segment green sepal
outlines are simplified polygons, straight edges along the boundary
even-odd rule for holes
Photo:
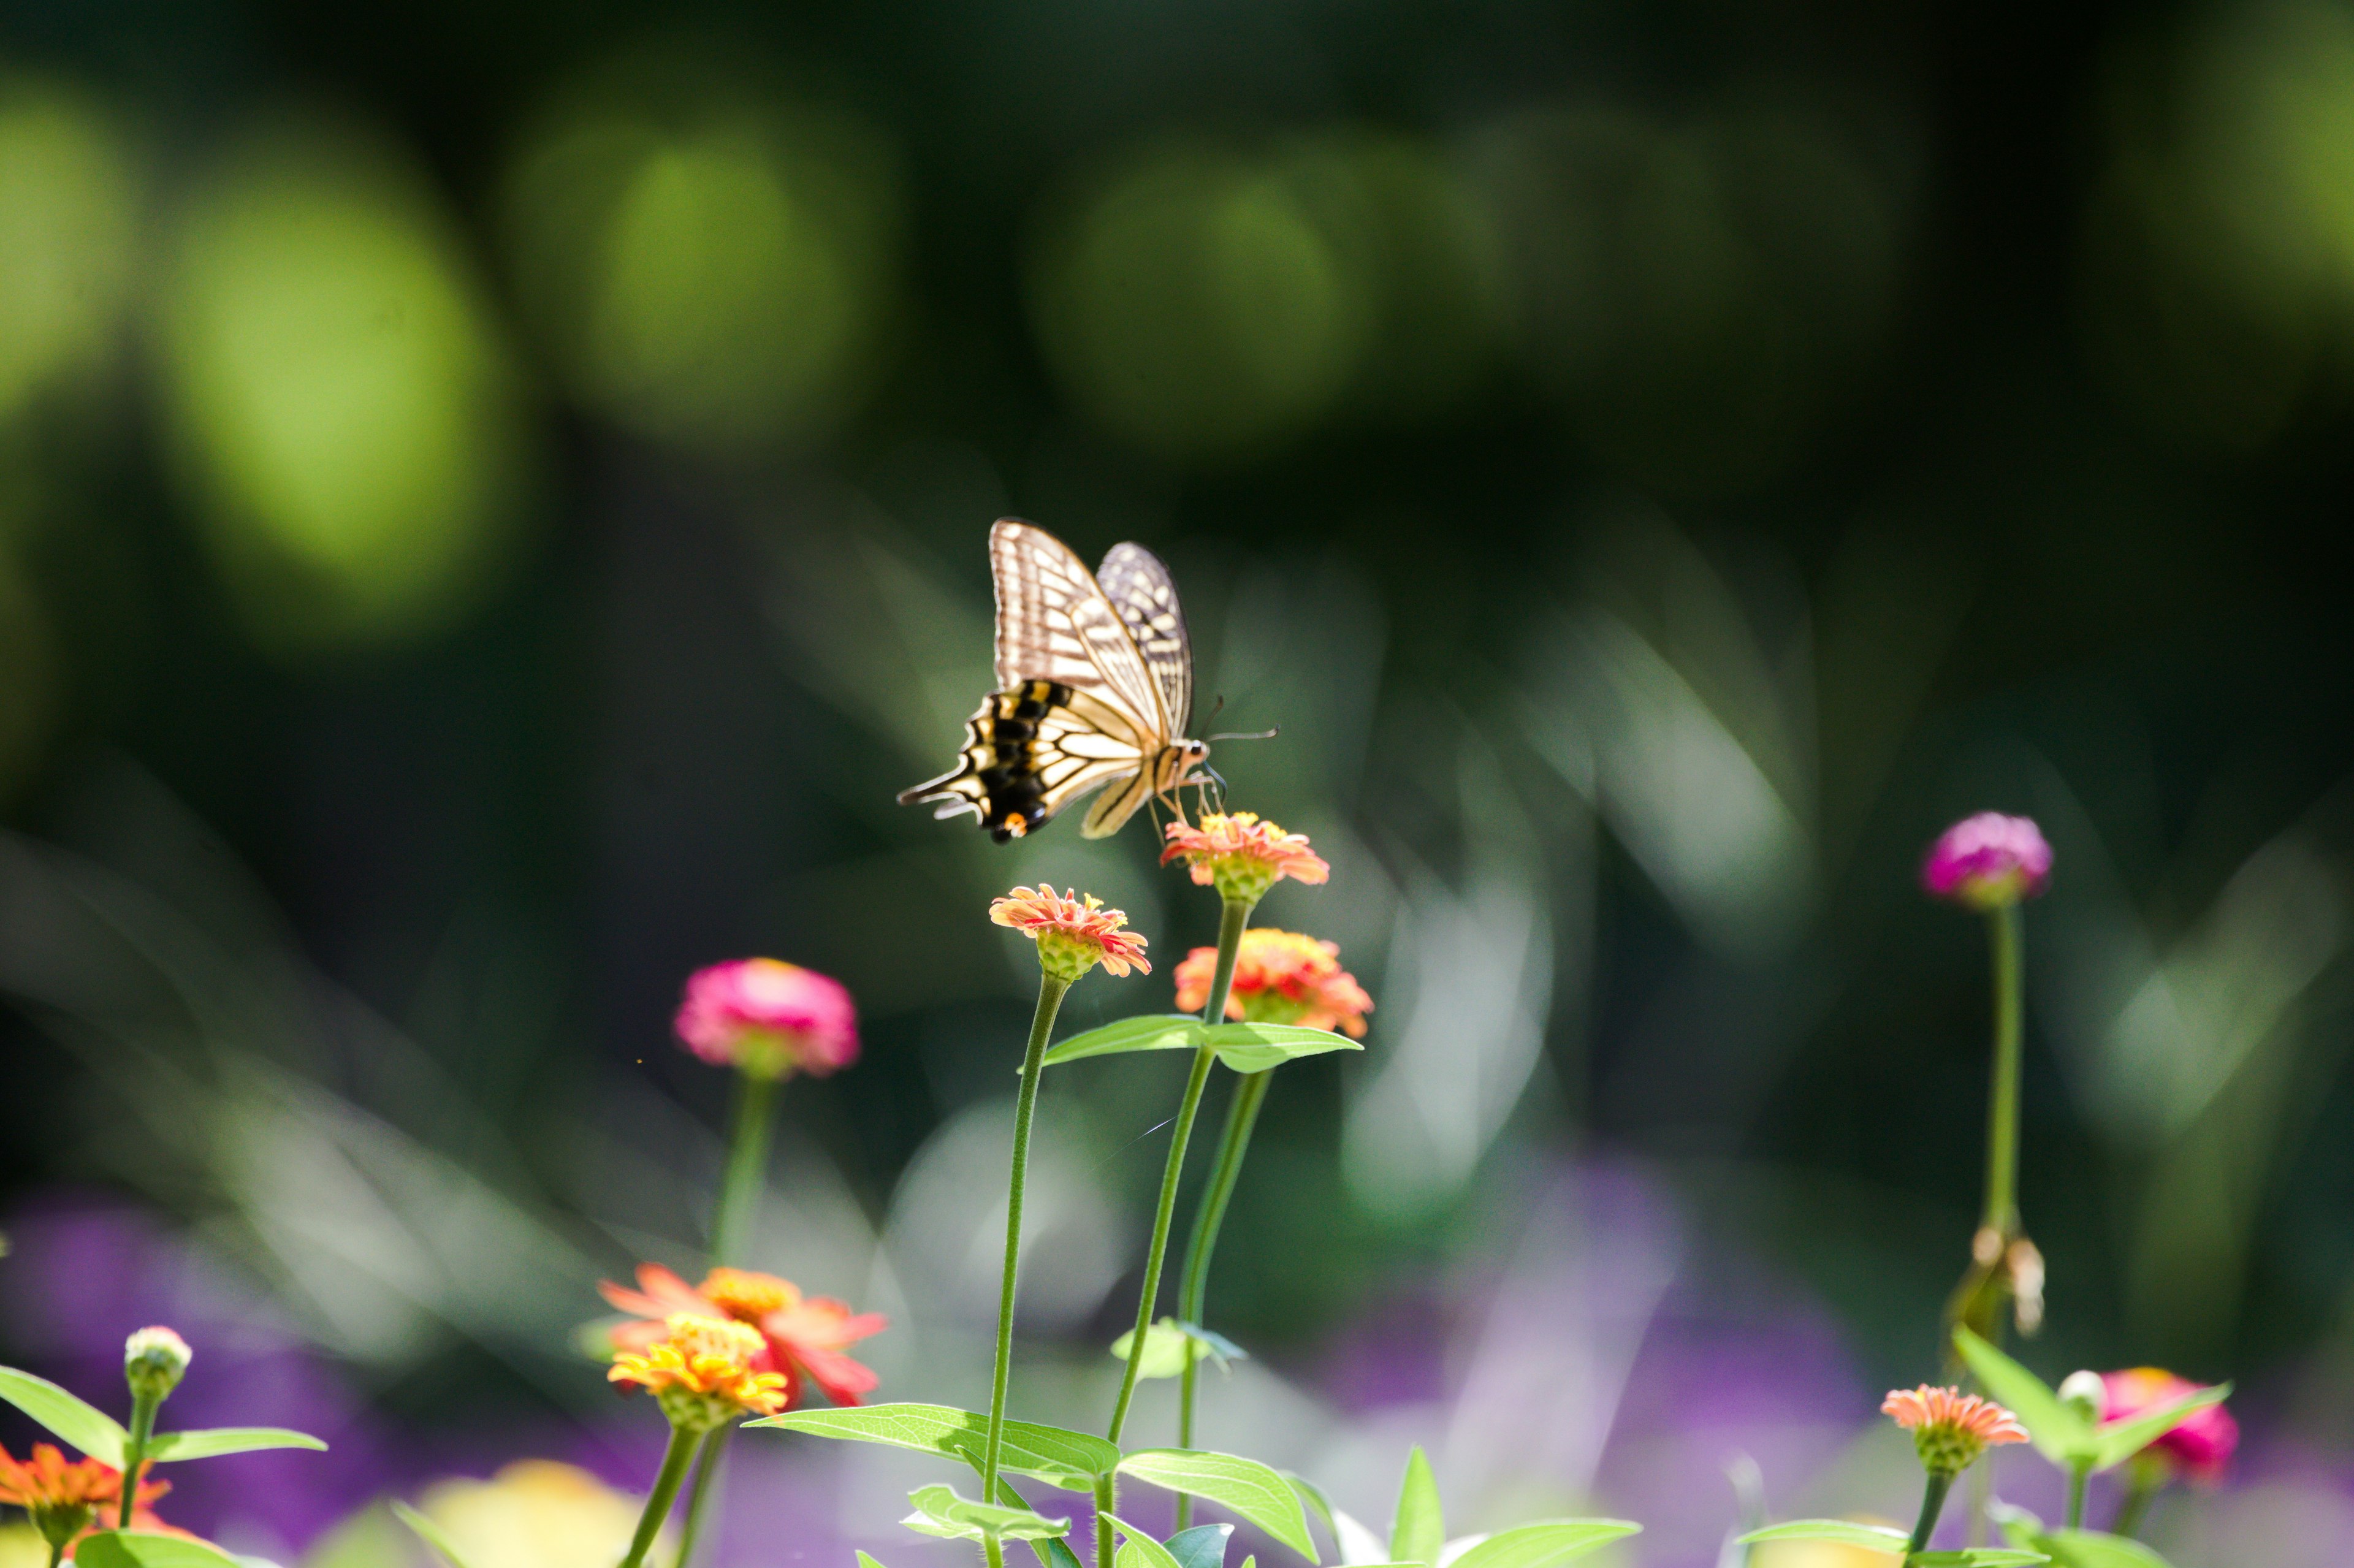
[[[1119,1472],[1163,1488],[1202,1497],[1245,1519],[1316,1563],[1319,1560],[1299,1495],[1280,1473],[1257,1461],[1236,1456],[1198,1449],[1156,1449],[1129,1454],[1119,1463]]]
[[[1903,1553],[1911,1540],[1904,1531],[1847,1520],[1817,1519],[1790,1521],[1753,1531],[1736,1538],[1736,1544],[1747,1545],[1774,1541],[1793,1540],[1826,1541],[1884,1552]]]
[[[207,1542],[147,1531],[103,1531],[82,1539],[76,1547],[74,1562],[88,1568],[244,1568],[240,1561]]]
[[[15,1368],[0,1367],[0,1400],[5,1400],[56,1436],[85,1455],[120,1471],[129,1439],[128,1432],[113,1419],[60,1386],[37,1376]]]
[[[1042,1061],[1050,1065],[1093,1056],[1146,1051],[1195,1049],[1207,1043],[1214,1048],[1220,1061],[1238,1074],[1262,1071],[1294,1058],[1341,1050],[1362,1050],[1362,1044],[1336,1033],[1297,1025],[1253,1022],[1231,1022],[1210,1026],[1190,1015],[1147,1015],[1120,1021],[1078,1034],[1048,1050]]]
[[[158,1462],[181,1461],[247,1452],[281,1449],[326,1450],[329,1445],[315,1436],[289,1429],[264,1427],[235,1427],[177,1431],[154,1435],[145,1450],[145,1457]]]
[[[446,1531],[434,1520],[405,1501],[395,1499],[389,1504],[393,1514],[453,1568],[472,1568]]]
[[[1491,1534],[1463,1551],[1448,1568],[1548,1568],[1641,1531],[1643,1526],[1631,1520],[1568,1519],[1534,1521]]]
[[[914,1404],[887,1404],[799,1411],[747,1422],[747,1427],[776,1427],[832,1438],[879,1443],[956,1459],[979,1468],[983,1458],[988,1417],[981,1414],[945,1406]],[[1100,1436],[1035,1424],[1008,1420],[1002,1433],[1001,1468],[1041,1479],[1067,1490],[1087,1491],[1120,1463],[1119,1448]]]
[[[1402,1563],[1418,1563],[1435,1568],[1446,1540],[1442,1510],[1435,1475],[1420,1445],[1412,1446],[1402,1482],[1388,1545],[1392,1560]]]
[[[1148,1329],[1144,1353],[1139,1364],[1139,1378],[1147,1379],[1180,1377],[1185,1369],[1187,1342],[1198,1343],[1222,1371],[1228,1371],[1230,1361],[1248,1359],[1247,1353],[1223,1336],[1166,1315]],[[1108,1353],[1124,1362],[1135,1340],[1132,1328],[1113,1342]]]
[[[1015,1509],[964,1499],[947,1484],[936,1483],[915,1489],[908,1497],[917,1510],[900,1522],[921,1533],[946,1539],[1033,1541],[1068,1533],[1070,1520],[1049,1520],[1027,1509]]]

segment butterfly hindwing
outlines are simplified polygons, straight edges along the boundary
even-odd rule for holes
[[[942,817],[970,811],[1002,842],[1034,831],[1075,799],[1111,780],[1127,779],[1107,800],[1132,793],[1135,780],[1142,776],[1145,754],[1120,715],[1105,704],[1064,683],[1034,679],[990,694],[969,721],[967,741],[952,771],[901,793],[900,802],[938,801]]]
[[[1171,736],[1182,736],[1189,731],[1193,689],[1193,661],[1188,632],[1173,580],[1164,564],[1145,546],[1129,542],[1117,545],[1106,555],[1096,577],[1101,590],[1122,621],[1158,686]]]

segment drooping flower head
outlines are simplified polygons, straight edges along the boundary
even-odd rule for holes
[[[1339,966],[1336,943],[1275,928],[1254,927],[1242,936],[1225,1009],[1226,1017],[1246,1022],[1295,1024],[1363,1037],[1366,1028],[1363,1016],[1374,1004],[1352,975]],[[1191,1012],[1205,1007],[1214,977],[1216,948],[1195,948],[1174,971],[1178,1010]]]
[[[96,1459],[87,1457],[69,1462],[56,1445],[36,1442],[26,1460],[16,1460],[0,1446],[0,1503],[26,1509],[36,1529],[54,1546],[61,1546],[87,1531],[100,1507],[120,1502],[122,1472]],[[169,1490],[168,1483],[141,1483],[133,1505],[140,1510]]]
[[[1074,983],[1099,961],[1112,976],[1126,977],[1131,967],[1149,974],[1151,967],[1144,956],[1146,938],[1124,928],[1127,917],[1119,910],[1104,908],[1093,895],[1057,894],[1051,886],[1034,888],[1017,886],[1006,896],[993,900],[989,913],[991,922],[1023,931],[1035,940],[1043,971],[1066,984]]]
[[[2030,1436],[2009,1409],[1975,1395],[1964,1395],[1956,1388],[1925,1385],[1910,1390],[1892,1391],[1881,1408],[1902,1427],[1913,1432],[1920,1461],[1927,1471],[1950,1477],[1969,1467],[1988,1446],[2027,1441]]]
[[[192,1351],[182,1337],[168,1327],[154,1326],[133,1332],[125,1341],[125,1376],[134,1397],[161,1401],[177,1386],[192,1360]]]
[[[643,1386],[654,1393],[673,1426],[704,1432],[746,1414],[771,1414],[786,1408],[789,1380],[780,1372],[757,1368],[767,1349],[758,1330],[725,1318],[675,1311],[663,1321],[663,1334],[640,1352],[620,1352],[609,1371],[609,1382]]]
[[[2040,895],[2047,885],[2052,863],[2052,851],[2032,819],[1987,811],[1956,822],[1938,837],[1925,860],[1921,875],[1925,891],[1985,913]]]
[[[810,969],[771,959],[756,958],[715,965],[690,976],[673,1026],[681,1041],[700,1058],[716,1065],[733,1066],[754,1077],[777,1078],[795,1070],[821,1076],[854,1062],[860,1046],[851,994],[839,982]]]
[[[1287,877],[1310,885],[1321,885],[1329,878],[1330,864],[1311,851],[1307,836],[1289,832],[1251,812],[1204,814],[1198,827],[1181,821],[1168,824],[1161,864],[1182,858],[1188,863],[1193,881],[1199,885],[1215,885],[1223,901],[1254,905],[1278,881]]]
[[[875,1372],[846,1353],[850,1346],[888,1327],[883,1314],[854,1313],[841,1300],[804,1296],[791,1282],[772,1275],[726,1267],[711,1269],[699,1287],[692,1287],[669,1269],[649,1263],[637,1269],[637,1291],[607,1281],[599,1288],[609,1303],[644,1320],[617,1325],[611,1333],[615,1351],[642,1353],[666,1335],[666,1319],[674,1312],[722,1318],[749,1326],[763,1338],[764,1351],[754,1370],[780,1373],[786,1378],[787,1409],[801,1404],[807,1383],[814,1382],[836,1405],[854,1405],[879,1382]]]
[[[2195,1480],[2211,1484],[2221,1479],[2239,1442],[2239,1425],[2221,1404],[2203,1407],[2152,1442],[2142,1453],[2183,1471]],[[2120,1421],[2179,1402],[2207,1386],[2190,1382],[2160,1368],[2145,1367],[2101,1374],[2104,1396],[2100,1414],[2105,1423]]]

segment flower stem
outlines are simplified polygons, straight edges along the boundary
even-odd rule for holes
[[[2079,1460],[2072,1465],[2070,1472],[2066,1527],[2072,1531],[2083,1528],[2090,1468],[2090,1460]]]
[[[1114,1562],[1113,1523],[1112,1519],[1117,1504],[1117,1478],[1115,1474],[1097,1477],[1096,1480],[1094,1499],[1097,1542],[1096,1568],[1110,1568]]]
[[[724,1467],[726,1453],[734,1426],[725,1424],[705,1436],[695,1463],[694,1476],[689,1490],[685,1520],[675,1560],[675,1568],[690,1568],[706,1512],[717,1489],[716,1482]]]
[[[65,1542],[58,1542],[50,1544],[48,1568],[59,1568],[63,1556]]]
[[[132,1524],[141,1471],[162,1396],[144,1393],[134,1393],[133,1414],[124,1451],[117,1528],[127,1531]]]
[[[1271,1082],[1273,1068],[1241,1075],[1230,1102],[1209,1186],[1197,1210],[1182,1275],[1178,1310],[1181,1320],[1196,1325],[1203,1323],[1210,1264],[1226,1208],[1235,1190],[1255,1123]],[[1192,1448],[1201,1347],[1189,1338],[1181,1383],[1177,1446]],[[1182,1531],[1190,1524],[1191,1494],[1178,1494],[1174,1530]]]
[[[1948,1473],[1934,1470],[1927,1473],[1921,1511],[1907,1546],[1907,1557],[1924,1552],[1935,1527],[1954,1477]]]
[[[2112,1525],[2112,1533],[2129,1539],[2137,1538],[2154,1500],[2165,1483],[2163,1476],[2155,1476],[2137,1467],[2126,1495]]]
[[[983,1450],[982,1499],[995,1501],[1005,1419],[1030,1130],[1043,1074],[1043,1059],[1059,1006],[1071,983],[1043,972],[1018,1089],[1008,1195],[1008,1213],[990,1413]]]
[[[650,1549],[671,1509],[703,1434],[674,1424],[662,1465],[639,1521],[630,1549],[618,1568],[642,1568]]]
[[[766,1176],[769,1128],[779,1079],[738,1073],[737,1099],[728,1155],[720,1197],[716,1210],[709,1251],[714,1265],[739,1264],[757,1218]]]
[[[1985,1202],[1981,1224],[2009,1241],[2017,1234],[2020,1217],[2017,1202],[2022,1041],[2020,916],[2016,904],[2003,904],[1989,914],[1995,994],[1994,1061],[1989,1106]]]

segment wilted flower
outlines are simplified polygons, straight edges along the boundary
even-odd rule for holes
[[[616,1351],[643,1352],[666,1335],[666,1319],[679,1313],[729,1319],[748,1326],[760,1335],[765,1345],[754,1370],[780,1373],[786,1380],[787,1408],[801,1403],[804,1378],[816,1383],[837,1405],[854,1405],[879,1382],[875,1372],[845,1353],[849,1346],[888,1327],[884,1315],[854,1313],[843,1301],[805,1296],[790,1282],[773,1275],[726,1267],[711,1269],[699,1287],[690,1287],[677,1274],[649,1263],[637,1269],[637,1291],[606,1281],[599,1289],[612,1306],[648,1320],[617,1325],[611,1335]]]
[[[1935,840],[1924,863],[1921,876],[1925,891],[1984,913],[2042,893],[2052,865],[2052,852],[2033,820],[1987,811],[1955,823]]]
[[[676,1311],[665,1319],[663,1335],[639,1352],[620,1353],[607,1374],[610,1382],[644,1386],[655,1394],[674,1427],[706,1431],[745,1414],[772,1414],[786,1407],[788,1381],[782,1373],[756,1368],[767,1350],[762,1337],[755,1329],[725,1318]]]
[[[155,1326],[136,1330],[125,1341],[125,1375],[133,1397],[161,1401],[175,1388],[192,1361],[192,1350],[177,1333],[168,1327]]]
[[[1151,967],[1145,958],[1146,938],[1124,928],[1127,916],[1119,910],[1104,908],[1093,895],[1056,894],[1050,886],[1035,888],[1017,886],[1006,896],[993,900],[989,913],[992,922],[1023,931],[1036,940],[1041,966],[1046,975],[1066,984],[1074,983],[1099,961],[1111,975],[1124,977],[1131,967],[1149,974]]]
[[[715,1065],[731,1065],[755,1077],[776,1078],[796,1070],[820,1076],[854,1063],[859,1048],[854,1005],[841,983],[810,969],[771,959],[755,958],[707,967],[690,977],[673,1025],[680,1039],[694,1054]]]
[[[1932,1474],[1955,1476],[1973,1463],[1988,1446],[2028,1441],[2029,1435],[2009,1410],[1975,1395],[1964,1395],[1956,1388],[1922,1385],[1914,1389],[1893,1391],[1886,1397],[1881,1409],[1902,1427],[1913,1432],[1921,1464]]]
[[[1286,877],[1311,885],[1324,884],[1331,871],[1328,863],[1312,852],[1306,835],[1290,833],[1250,812],[1204,814],[1198,828],[1181,821],[1168,824],[1161,864],[1182,857],[1188,863],[1195,885],[1216,886],[1224,901],[1255,905],[1278,881]]]
[[[2199,1409],[2142,1450],[2143,1454],[2168,1462],[2202,1483],[2220,1481],[2240,1441],[2237,1422],[2220,1403]],[[2206,1387],[2158,1368],[2146,1367],[2102,1374],[2104,1398],[2100,1414],[2104,1422],[2117,1422],[2178,1403]]]
[[[1363,1015],[1374,1005],[1354,977],[1338,965],[1336,943],[1274,928],[1251,928],[1241,938],[1225,1009],[1227,1017],[1246,1022],[1294,1024],[1340,1032],[1357,1038],[1366,1033]],[[1177,1009],[1191,1012],[1205,1007],[1216,964],[1215,948],[1195,948],[1174,971]]]
[[[67,1461],[58,1446],[36,1442],[26,1460],[17,1460],[0,1446],[0,1503],[26,1509],[36,1529],[53,1546],[62,1546],[89,1531],[98,1508],[120,1501],[122,1476],[118,1469],[92,1457]],[[144,1511],[147,1504],[169,1492],[169,1483],[141,1483],[134,1502],[134,1526],[146,1530],[154,1516]]]

